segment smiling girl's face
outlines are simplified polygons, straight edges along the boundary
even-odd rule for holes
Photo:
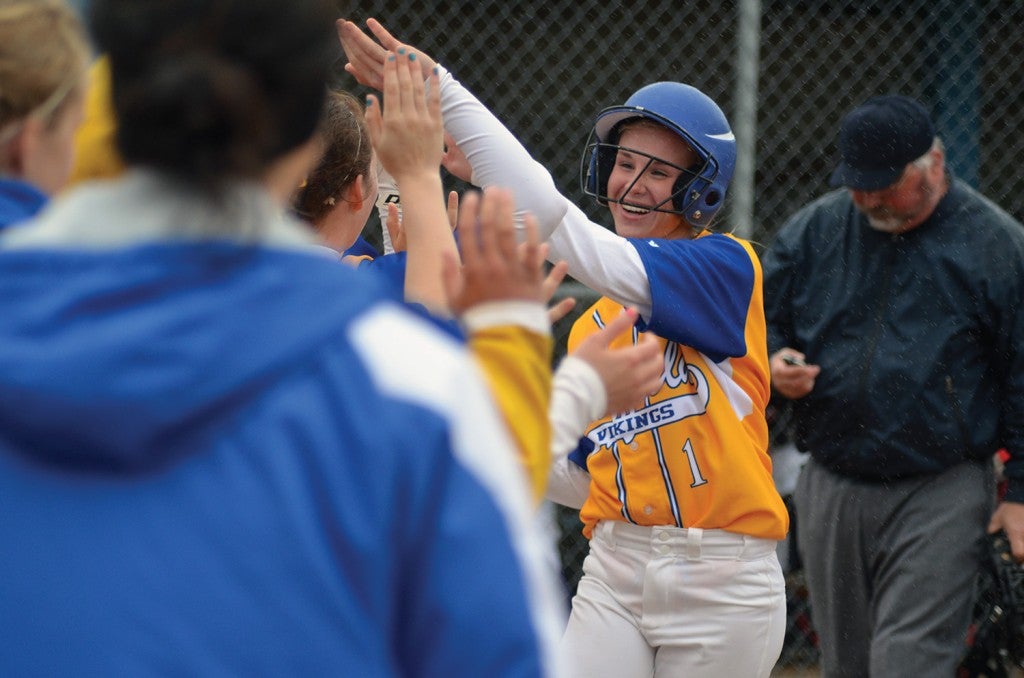
[[[627,124],[618,141],[619,149],[609,178],[607,192],[610,199],[608,204],[618,235],[629,238],[692,238],[693,230],[681,215],[651,210],[655,207],[672,208],[670,200],[683,167],[692,167],[698,160],[698,156],[680,136],[660,125],[646,120]]]

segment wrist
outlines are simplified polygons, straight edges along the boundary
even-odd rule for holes
[[[398,187],[400,192],[403,193],[408,189],[409,184],[437,186],[442,186],[439,163],[431,168],[425,167],[417,167],[404,168],[400,171],[391,171],[390,173]]]

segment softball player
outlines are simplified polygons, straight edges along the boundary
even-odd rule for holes
[[[785,622],[784,583],[774,547],[788,528],[786,510],[772,483],[764,410],[770,393],[759,263],[749,243],[708,228],[723,203],[735,162],[735,141],[725,116],[713,101],[694,87],[666,81],[641,88],[623,105],[604,110],[597,118],[580,171],[585,191],[610,209],[616,234],[594,223],[557,191],[550,176],[476,98],[442,68],[441,101],[446,129],[471,162],[474,183],[485,186],[498,183],[513,188],[519,211],[535,214],[549,243],[551,258],[566,259],[573,276],[604,295],[574,326],[569,342],[570,350],[631,305],[641,315],[628,342],[653,334],[664,351],[662,386],[643,407],[593,422],[576,451],[556,461],[549,497],[579,507],[591,548],[562,645],[570,668],[580,676],[768,676],[781,649]],[[346,69],[365,85],[379,87],[384,50],[409,50],[372,19],[368,25],[381,45],[350,22],[339,22],[339,35],[349,60]],[[558,464],[578,464],[581,473],[560,472]],[[426,74],[435,62],[416,51]]]

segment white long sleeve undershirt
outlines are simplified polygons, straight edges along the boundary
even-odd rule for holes
[[[568,455],[577,447],[581,433],[587,425],[599,418],[606,408],[607,398],[604,386],[596,371],[585,361],[570,355],[565,358],[554,375],[550,415],[552,430],[552,464],[549,472],[546,499],[573,508],[581,508],[589,493],[590,474],[568,459]]]
[[[445,126],[467,158],[472,168],[472,183],[482,187],[496,185],[511,189],[515,198],[517,223],[521,228],[523,214],[530,211],[537,220],[541,239],[550,243],[549,261],[565,260],[569,265],[569,274],[598,293],[637,310],[643,318],[650,319],[651,295],[648,277],[638,253],[628,240],[591,221],[584,212],[559,193],[549,172],[533,159],[514,135],[474,96],[446,70],[441,68],[441,105]]]

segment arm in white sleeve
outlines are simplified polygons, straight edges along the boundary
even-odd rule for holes
[[[568,455],[575,449],[588,424],[600,418],[607,406],[607,398],[604,386],[596,371],[585,361],[570,355],[565,358],[554,375],[552,397],[549,414],[552,428],[552,463],[548,478],[546,499],[578,510],[584,504],[589,492],[590,474],[568,459]]]
[[[515,218],[517,226],[521,228],[524,212],[530,212],[537,219],[541,241],[546,240],[558,225],[566,211],[567,201],[558,191],[549,172],[532,158],[511,132],[471,93],[467,90],[446,70],[440,67],[442,114],[445,128],[465,155],[472,168],[472,184],[483,187],[495,185],[512,190],[516,205]]]
[[[473,170],[472,182],[483,187],[496,185],[512,189],[515,198],[517,224],[521,224],[523,211],[532,212],[538,222],[541,240],[550,241],[549,261],[566,260],[569,265],[569,274],[601,294],[627,306],[635,307],[646,320],[650,318],[651,296],[647,274],[636,251],[627,240],[593,222],[578,208],[559,193],[549,172],[532,158],[515,136],[471,93],[448,72],[441,69],[441,103],[445,126],[467,158]]]

